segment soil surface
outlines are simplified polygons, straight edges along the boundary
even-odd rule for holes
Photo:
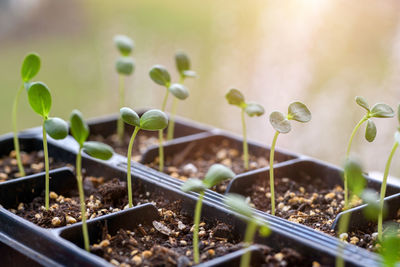
[[[244,164],[241,152],[235,148],[231,141],[229,139],[225,139],[219,143],[211,143],[201,146],[196,146],[195,142],[191,143],[182,151],[175,153],[171,156],[167,156],[165,160],[165,165],[164,172],[175,178],[185,181],[189,178],[196,178],[203,179],[211,165],[218,163],[222,164],[232,169],[237,174],[245,172]],[[258,157],[251,154],[249,156],[249,170],[252,170],[268,166],[269,163],[264,155]],[[212,190],[220,193],[224,193],[230,181],[225,181]],[[147,165],[157,170],[158,170],[159,159],[157,157],[153,162]]]
[[[44,159],[44,155],[43,151],[39,151],[27,152],[21,151],[21,159],[26,175],[29,175],[41,172],[43,172],[45,168]],[[0,157],[0,182],[2,182],[13,179],[21,177],[21,175],[18,168],[15,151],[13,150],[6,156]],[[49,157],[49,165],[50,169],[59,168],[65,166],[65,163],[55,161],[52,157]]]

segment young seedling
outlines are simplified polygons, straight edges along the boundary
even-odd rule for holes
[[[357,131],[364,122],[368,122],[367,123],[365,134],[365,137],[368,142],[372,142],[376,137],[377,131],[375,124],[372,120],[372,118],[390,118],[394,116],[394,112],[391,107],[383,103],[376,103],[371,109],[367,101],[363,97],[357,96],[355,99],[356,103],[365,109],[367,112],[358,123],[353,130],[348,143],[345,156],[346,160],[350,155],[350,153],[352,142]],[[344,188],[345,208],[349,208],[349,193],[348,186],[349,182],[345,172],[344,179]]]
[[[178,85],[183,87],[183,83],[186,78],[188,77],[192,77],[192,78],[196,77],[196,73],[192,70],[190,70],[190,62],[189,58],[185,53],[181,52],[177,52],[175,55],[175,60],[177,69],[179,73],[180,77]],[[172,106],[171,111],[171,116],[167,134],[167,140],[172,140],[174,135],[174,123],[177,110],[178,100],[182,100],[187,98],[187,96],[183,99],[177,96],[171,91],[171,87],[168,89],[174,94],[175,98],[173,98]],[[185,90],[187,91],[186,87]]]
[[[13,103],[12,114],[13,135],[14,149],[16,153],[17,165],[18,165],[19,173],[22,177],[26,175],[24,169],[21,158],[20,153],[20,149],[18,137],[17,118],[18,105],[20,96],[22,92],[26,85],[28,85],[31,79],[36,76],[40,69],[40,56],[34,53],[29,53],[25,58],[22,65],[21,71],[21,75],[22,81],[15,98]]]
[[[260,235],[264,237],[268,236],[271,232],[267,224],[260,219],[256,216],[254,214],[251,208],[247,203],[244,197],[240,195],[236,194],[229,194],[224,198],[224,203],[233,211],[239,214],[247,220],[247,227],[245,232],[244,241],[244,245],[247,249],[253,242],[254,236],[258,227],[260,227],[259,231]],[[250,266],[251,254],[248,250],[241,258],[240,267],[246,267]]]
[[[126,123],[135,127],[134,131],[131,137],[128,148],[127,157],[127,180],[128,194],[129,208],[133,207],[132,194],[131,169],[132,150],[135,138],[140,129],[152,131],[162,130],[167,127],[168,123],[168,118],[165,113],[159,110],[154,109],[146,112],[139,118],[138,114],[133,110],[127,107],[123,107],[120,111],[121,119]]]
[[[117,59],[116,64],[116,69],[119,75],[119,104],[121,109],[125,104],[125,76],[130,76],[133,72],[135,67],[135,63],[133,59],[130,55],[134,47],[134,43],[132,39],[124,35],[116,35],[114,38],[114,42],[116,46],[121,54],[121,56]],[[120,141],[122,144],[124,132],[124,126],[123,122],[121,118],[119,118],[117,124],[117,133]]]
[[[400,238],[398,230],[398,226],[394,225],[389,225],[385,230],[383,237],[380,241],[380,245],[379,254],[382,256],[383,260],[383,266],[388,267],[393,267],[398,266],[397,264],[399,263],[400,259]]]
[[[156,83],[167,88],[166,93],[163,101],[161,110],[165,113],[165,110],[170,90],[168,89],[171,85],[171,80],[170,75],[166,68],[160,65],[156,65],[151,68],[151,69],[149,73],[151,79]],[[163,130],[159,130],[159,170],[162,172],[164,168],[164,159],[163,138]]]
[[[225,96],[229,104],[237,106],[241,109],[242,130],[243,132],[243,154],[244,166],[245,170],[249,170],[249,158],[248,151],[247,136],[245,120],[245,113],[251,117],[256,116],[260,116],[264,114],[264,108],[260,105],[252,102],[246,103],[243,94],[237,89],[231,89]]]
[[[82,229],[84,242],[84,247],[88,252],[90,248],[89,236],[87,228],[86,219],[86,209],[84,192],[83,187],[83,182],[81,169],[82,151],[92,157],[103,160],[107,160],[111,158],[113,154],[113,149],[109,146],[105,144],[98,142],[90,141],[86,141],[89,135],[89,129],[88,125],[84,121],[81,112],[77,110],[73,110],[70,116],[70,122],[71,132],[73,137],[77,142],[79,144],[79,148],[76,159],[76,175],[79,194],[81,210],[82,225]]]
[[[199,197],[196,204],[195,211],[194,219],[193,242],[194,260],[197,265],[200,261],[198,242],[198,236],[202,205],[205,190],[217,185],[226,180],[234,178],[235,174],[231,170],[225,166],[220,164],[213,164],[209,169],[204,179],[202,180],[195,178],[190,178],[182,185],[181,190],[185,192],[189,192],[191,191],[199,193]]]
[[[38,114],[43,118],[43,128],[42,126],[43,134],[43,147],[45,163],[45,206],[46,210],[49,210],[49,163],[47,143],[47,133],[54,139],[60,140],[65,138],[68,134],[68,125],[65,121],[61,119],[56,117],[50,118],[49,115],[52,103],[52,100],[49,88],[45,84],[41,82],[35,82],[30,84],[30,86],[28,89],[28,98],[31,108]]]
[[[284,114],[278,111],[271,112],[269,119],[271,124],[276,131],[273,140],[270,151],[270,158],[269,160],[270,168],[269,172],[270,176],[270,182],[271,204],[271,211],[272,215],[275,215],[275,206],[274,183],[274,171],[273,167],[275,147],[279,133],[288,133],[291,129],[291,125],[290,120],[294,120],[300,122],[305,123],[311,120],[311,114],[306,105],[300,102],[294,102],[289,105],[288,110],[288,115],[285,116]]]

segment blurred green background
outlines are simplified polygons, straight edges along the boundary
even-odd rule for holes
[[[134,39],[136,46],[133,54],[136,64],[135,74],[127,79],[127,104],[132,107],[160,107],[165,89],[153,83],[148,76],[148,71],[153,64],[161,64],[168,67],[176,82],[178,78],[174,64],[174,53],[178,50],[186,51],[191,57],[193,69],[198,73],[199,78],[185,82],[192,95],[180,104],[178,114],[191,119],[241,134],[240,114],[238,109],[227,104],[224,95],[232,86],[242,90],[248,100],[257,101],[265,107],[267,114],[275,110],[286,111],[289,102],[300,100],[308,105],[313,114],[312,122],[304,125],[295,124],[290,134],[280,136],[278,146],[340,165],[351,130],[365,112],[353,102],[356,95],[363,95],[370,103],[385,102],[395,108],[400,101],[400,2],[396,0],[337,0],[247,1],[195,0],[143,1],[113,1],[0,0],[0,82],[1,88],[0,109],[0,134],[11,131],[11,105],[20,81],[20,67],[26,52],[35,51],[42,57],[42,68],[37,78],[49,85],[53,96],[52,114],[67,119],[72,108],[79,108],[87,118],[118,112],[118,86],[114,63],[118,54],[111,40],[115,34],[125,34]],[[375,143],[369,144],[363,138],[363,131],[357,136],[353,150],[362,160],[366,171],[382,171],[393,142],[393,135],[398,123],[395,119],[376,119],[378,133]],[[268,121],[268,115],[247,120],[249,137],[267,144],[272,142],[273,130]],[[25,95],[20,103],[19,116],[19,129],[40,125],[40,118],[32,112]],[[400,176],[400,152],[395,158],[391,173]]]

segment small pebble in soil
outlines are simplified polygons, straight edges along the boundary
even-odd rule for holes
[[[343,241],[346,241],[348,238],[348,233],[342,233],[339,235],[339,239]]]

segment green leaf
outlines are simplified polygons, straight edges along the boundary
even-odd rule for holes
[[[154,131],[159,130],[161,130],[167,127],[168,123],[168,118],[166,114],[160,110],[154,109],[148,111],[144,113],[140,119],[140,128],[146,130]]]
[[[175,83],[168,88],[171,93],[177,98],[181,100],[185,100],[189,95],[189,92],[187,88],[181,84]]]
[[[244,97],[242,93],[237,89],[230,89],[228,93],[225,96],[229,104],[238,106],[242,108],[243,108],[246,106]]]
[[[382,103],[378,103],[373,106],[370,112],[370,116],[372,117],[383,118],[390,118],[394,116],[394,112],[392,108],[391,107],[387,105]]]
[[[81,147],[82,147],[84,143],[87,139],[89,135],[89,129],[88,125],[84,122],[83,117],[80,111],[78,110],[73,110],[70,116],[70,124],[71,132],[74,138],[78,143]]]
[[[256,116],[260,116],[264,114],[264,108],[260,105],[256,103],[254,103],[250,102],[246,104],[245,111],[250,117]]]
[[[45,127],[46,132],[54,139],[58,140],[63,139],[68,135],[68,124],[62,119],[60,118],[54,117],[46,120],[44,125]]]
[[[236,194],[230,193],[229,192],[224,199],[224,203],[233,211],[238,213],[246,217],[252,218],[253,217],[253,213],[250,206],[247,204],[245,199],[243,196]]]
[[[197,73],[195,71],[191,70],[185,70],[187,71],[183,71],[183,76],[186,77],[194,78],[197,77]]]
[[[222,181],[234,178],[235,174],[232,170],[225,166],[221,164],[213,164],[208,170],[203,181],[205,185],[209,188],[210,188],[222,182]]]
[[[83,151],[90,156],[99,159],[103,160],[107,160],[111,158],[114,152],[112,148],[110,146],[103,143],[92,141],[88,141],[83,144]]]
[[[164,66],[160,65],[156,65],[152,67],[149,73],[151,79],[156,83],[163,86],[169,87],[171,80],[170,75],[166,68]]]
[[[275,111],[270,114],[270,118],[269,119],[271,124],[275,130],[281,133],[287,133],[291,130],[291,126],[289,121],[286,116],[282,113],[277,111]]]
[[[31,106],[34,111],[38,114],[45,118],[47,118],[51,109],[52,101],[51,95],[47,85],[41,82],[35,82],[30,84],[30,86],[28,90],[28,99]]]
[[[183,76],[184,76],[184,71],[190,70],[190,61],[187,55],[183,52],[177,52],[175,55],[176,68],[177,67],[179,73]]]
[[[114,42],[118,49],[122,55],[127,56],[131,53],[134,47],[134,43],[132,39],[124,35],[116,35],[114,38]]]
[[[295,120],[299,122],[307,122],[311,120],[311,113],[306,106],[306,105],[300,102],[294,102],[290,104],[288,108],[288,117],[289,121],[291,119]]]
[[[117,61],[116,62],[116,69],[119,74],[127,75],[131,75],[133,73],[135,65],[133,58],[129,57],[119,57]]]
[[[357,104],[365,109],[369,112],[370,110],[369,104],[367,102],[364,98],[360,96],[356,96],[355,100]]]
[[[356,161],[350,158],[346,160],[344,170],[347,176],[349,189],[354,194],[358,196],[360,196],[364,189],[366,185],[366,180],[363,175],[362,172],[362,168],[360,164]]]
[[[368,119],[367,122],[365,134],[365,137],[368,142],[372,142],[375,138],[377,133],[377,130],[375,124],[372,120]]]
[[[197,192],[201,192],[206,190],[207,188],[203,182],[203,181],[200,180],[196,178],[190,178],[181,186],[181,190],[185,192],[191,192],[189,191]]]
[[[364,204],[368,204],[367,205],[364,209],[364,213],[367,219],[374,221],[377,221],[379,212],[380,212],[379,198],[377,192],[371,189],[366,189],[362,192],[361,197],[362,199]]]
[[[394,267],[400,260],[400,238],[398,232],[398,226],[393,224],[390,224],[389,226],[384,229],[384,233],[379,251],[379,252],[383,258],[384,266],[387,267]]]
[[[265,237],[269,236],[271,234],[271,230],[270,229],[267,225],[264,224],[260,226],[259,232],[260,236]]]
[[[133,110],[127,107],[124,107],[120,109],[120,115],[123,121],[128,124],[131,125],[138,127],[140,127],[140,119],[138,114]]]
[[[393,137],[395,137],[395,141],[400,145],[400,134],[399,130],[395,132],[395,136]]]
[[[22,81],[27,82],[33,78],[39,72],[41,63],[39,55],[35,53],[29,53],[25,58],[22,65],[21,72]]]

